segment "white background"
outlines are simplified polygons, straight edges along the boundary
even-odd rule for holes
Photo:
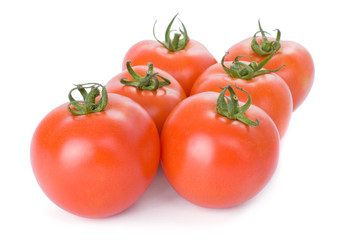
[[[194,1],[64,1],[0,1],[0,64],[1,96],[0,128],[1,132],[0,159],[0,239],[193,239],[330,239],[360,239],[360,155],[359,58],[360,20],[356,1]],[[250,201],[238,207],[221,210],[207,209],[195,206],[181,198],[169,185],[160,170],[152,185],[137,203],[123,213],[111,218],[96,220],[81,218],[68,213],[57,207],[43,194],[32,173],[29,154],[31,137],[39,121],[52,109],[67,101],[67,94],[72,84],[97,81],[104,84],[121,70],[122,59],[128,48],[140,40],[153,39],[152,32],[153,23],[158,20],[156,31],[158,38],[164,39],[163,33],[169,21],[177,13],[186,26],[191,38],[202,42],[219,61],[226,50],[235,43],[254,34],[257,29],[257,20],[261,18],[263,28],[271,32],[278,27],[282,32],[282,39],[297,41],[311,51],[316,67],[315,82],[308,98],[293,115],[287,132],[281,143],[281,155],[276,173],[263,191]]]

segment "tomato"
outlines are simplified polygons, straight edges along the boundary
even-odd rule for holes
[[[147,112],[138,104],[129,98],[115,94],[108,94],[108,101],[105,109],[97,112],[93,110],[94,103],[85,101],[83,105],[91,110],[88,114],[69,108],[76,116],[68,111],[67,104],[60,105],[48,114],[39,124],[33,136],[31,146],[31,162],[34,174],[41,188],[52,201],[60,207],[69,212],[83,217],[94,218],[107,217],[122,212],[130,206],[143,194],[150,184],[158,168],[160,152],[160,142],[156,126]],[[93,87],[89,94],[85,93],[86,85],[78,85],[77,87],[86,99],[94,98]]]
[[[206,68],[217,62],[216,60],[203,44],[192,39],[189,39],[184,25],[182,23],[183,29],[180,34],[176,33],[173,40],[170,39],[171,26],[176,16],[175,16],[170,23],[165,34],[165,43],[158,40],[146,40],[138,42],[129,49],[126,54],[123,61],[123,70],[126,69],[126,62],[130,60],[133,65],[145,65],[149,62],[151,62],[158,68],[167,72],[177,80],[183,88],[186,94],[188,95],[195,80]],[[180,39],[181,35],[185,36]]]
[[[178,82],[169,74],[164,71],[157,68],[153,68],[153,64],[149,62],[148,66],[136,66],[132,69],[128,61],[127,66],[128,70],[126,70],[112,78],[107,84],[106,88],[109,93],[114,93],[126,96],[132,99],[146,109],[155,122],[160,133],[163,124],[171,110],[181,101],[186,98],[186,94]],[[166,80],[159,82],[159,89],[155,85],[155,81],[158,81],[158,77]],[[144,81],[148,81],[147,87]],[[140,84],[144,85],[139,86]]]
[[[249,105],[249,99],[246,104],[239,108],[236,97],[233,92],[227,104],[222,100],[224,93],[204,92],[189,97],[176,106],[169,116],[164,125],[161,137],[162,150],[161,163],[166,177],[171,185],[182,197],[199,206],[211,208],[225,208],[238,205],[248,200],[257,194],[267,183],[275,171],[279,154],[279,134],[271,118],[261,109],[253,105]],[[223,109],[228,109],[229,113],[223,115],[217,112],[216,108]],[[234,119],[233,115],[237,115],[248,108],[239,118]]]
[[[261,74],[249,78],[247,75],[241,76],[244,68],[234,69],[237,64],[241,64],[248,68],[247,64],[254,64],[255,62],[251,63],[244,61],[239,62],[237,58],[234,62],[224,62],[224,57],[222,63],[214,64],[202,73],[198,78],[194,84],[191,93],[191,95],[207,91],[212,91],[219,92],[222,90],[218,87],[224,87],[229,84],[234,84],[239,87],[243,88],[251,94],[253,104],[263,109],[272,119],[276,125],[281,137],[284,135],[288,127],[292,113],[292,97],[289,89],[285,82],[277,74],[285,68],[282,68],[274,74],[271,70],[264,73],[261,69],[258,70]],[[247,98],[236,89],[240,100],[245,101]],[[235,70],[235,74],[228,73],[226,68],[230,68]],[[271,62],[272,60],[270,55],[270,59],[265,60],[262,65],[266,65],[267,61]]]
[[[277,51],[274,56],[265,68],[270,69],[276,69],[285,64],[285,67],[277,73],[288,85],[292,95],[293,101],[293,110],[295,111],[305,99],[309,93],[314,80],[314,64],[310,53],[301,45],[293,41],[286,41],[280,40],[280,31],[278,31],[278,36],[276,39],[272,38],[267,38],[259,23],[260,32],[262,33],[262,37],[251,37],[237,43],[228,49],[229,55],[226,56],[225,61],[231,61],[238,55],[253,56],[243,60],[262,62],[266,57],[274,51]],[[269,46],[269,50],[265,52],[261,50],[263,46]],[[271,46],[276,46],[276,49],[272,49]]]

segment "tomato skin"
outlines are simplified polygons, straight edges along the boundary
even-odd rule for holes
[[[163,46],[158,42],[153,40],[145,40],[137,43],[129,49],[124,58],[122,68],[126,70],[126,63],[129,59],[133,66],[138,65],[146,65],[151,61],[156,67],[165,71],[174,77],[180,84],[183,88],[186,94],[189,95],[192,86],[197,77],[208,67],[217,62],[210,52],[205,47],[205,46],[198,42],[190,39],[184,49],[173,53]]]
[[[91,218],[101,218],[110,216],[121,212],[133,204],[146,190],[154,177],[159,163],[160,147],[159,137],[154,123],[146,111],[139,105],[129,98],[114,94],[108,94],[109,100],[106,109],[100,112],[78,116],[73,116],[67,109],[67,104],[63,104],[52,111],[40,122],[33,136],[31,147],[31,162],[34,174],[40,186],[47,196],[57,205],[67,211],[79,216]]]
[[[106,85],[107,92],[114,93],[129,97],[142,106],[150,115],[154,121],[157,127],[159,132],[161,132],[162,126],[171,110],[181,101],[186,98],[186,94],[176,79],[166,72],[162,70],[155,67],[153,72],[157,72],[160,75],[170,80],[171,84],[166,86],[162,86],[155,91],[144,90],[140,90],[135,87],[131,86],[127,86],[121,83],[120,80],[123,77],[127,78],[128,81],[133,80],[131,76],[127,70],[125,70],[111,79]],[[132,69],[141,76],[145,76],[149,66],[136,66]]]
[[[231,120],[216,113],[216,102],[219,94],[214,92],[205,92],[188,97],[183,101],[172,111],[164,125],[161,137],[162,151],[161,162],[165,175],[172,186],[179,194],[189,201],[199,206],[211,208],[225,208],[238,205],[248,200],[257,194],[267,183],[275,171],[279,154],[279,134],[271,118],[261,109],[253,105],[244,114],[251,120],[259,119],[260,123],[258,127],[252,127],[235,120]]]
[[[314,79],[315,72],[313,59],[308,51],[301,45],[292,41],[286,41],[280,40],[281,47],[279,50],[266,65],[264,69],[274,70],[284,65],[286,66],[276,73],[286,82],[291,92],[293,100],[293,111],[295,111],[302,103],[310,92]],[[260,56],[252,50],[251,45],[252,37],[244,40],[234,45],[228,50],[229,54],[225,57],[225,61],[233,61],[236,56],[240,55],[253,56],[250,58],[241,58],[248,61],[255,61],[258,63],[265,59],[268,56]],[[259,36],[257,40],[260,45],[262,40]],[[272,38],[267,38],[271,41],[275,40]]]
[[[193,95],[202,92],[208,91],[221,92],[219,86],[223,88],[228,84],[235,85],[248,91],[251,96],[252,104],[262,108],[272,119],[276,125],[281,137],[285,134],[289,124],[293,110],[292,109],[292,97],[289,89],[285,82],[275,73],[270,73],[257,76],[249,80],[245,80],[231,77],[228,73],[226,73],[221,64],[218,63],[211,66],[200,75],[194,84],[191,93]],[[246,102],[247,96],[243,94],[236,87],[235,90],[240,101]],[[232,62],[223,62],[229,68]],[[250,62],[240,61],[244,63],[248,64]]]

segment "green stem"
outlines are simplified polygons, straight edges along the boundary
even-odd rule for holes
[[[153,35],[156,40],[157,41],[170,51],[173,52],[179,51],[184,49],[186,46],[189,40],[189,35],[188,37],[187,31],[184,24],[180,21],[182,25],[183,29],[179,28],[180,33],[175,33],[174,36],[173,40],[171,39],[170,34],[173,30],[172,31],[171,27],[174,21],[178,14],[176,14],[171,21],[168,26],[165,33],[165,41],[163,42],[158,39],[155,35],[155,30],[156,20],[153,27]]]
[[[280,41],[281,33],[279,29],[274,29],[277,31],[277,35],[275,40],[273,41],[269,41],[266,36],[266,32],[262,28],[259,19],[258,23],[259,27],[259,31],[254,34],[251,44],[251,47],[253,51],[261,56],[266,56],[276,52],[280,49],[281,46]],[[262,39],[262,41],[261,46],[257,41],[257,33],[261,33]]]
[[[269,56],[261,62],[258,64],[257,62],[253,61],[248,65],[244,63],[239,61],[239,58],[244,57],[250,57],[252,56],[247,56],[241,55],[237,56],[231,64],[230,68],[229,68],[224,64],[225,58],[229,53],[228,51],[223,57],[221,61],[222,66],[225,72],[229,74],[231,77],[240,79],[249,80],[259,75],[275,72],[279,71],[279,70],[286,65],[284,65],[275,70],[271,70],[261,69],[269,62],[276,52],[274,52]]]
[[[68,97],[70,101],[68,105],[68,111],[74,115],[84,115],[92,113],[99,112],[104,110],[106,106],[108,101],[108,97],[106,89],[103,85],[96,83],[87,83],[83,84],[74,85],[77,86],[69,91]],[[83,101],[78,101],[73,98],[72,91],[78,90],[83,97]],[[99,87],[103,88],[102,89],[101,94],[101,98],[95,103],[96,98],[100,95]],[[90,89],[89,92],[85,89]],[[73,108],[70,107],[73,106]]]
[[[135,81],[127,81],[125,77],[121,78],[120,81],[123,85],[133,86],[140,90],[146,90],[155,91],[160,87],[162,87],[170,84],[172,82],[166,78],[162,76],[157,73],[153,73],[153,65],[150,61],[148,64],[148,69],[146,75],[143,77],[138,74],[132,69],[131,64],[130,66],[131,61],[127,61],[126,66],[128,71],[130,75],[133,79]],[[159,78],[163,80],[164,81],[159,81]]]
[[[248,110],[251,105],[251,97],[249,93],[243,89],[238,87],[235,85],[236,88],[244,92],[248,95],[248,99],[246,103],[244,105],[240,106],[239,105],[238,98],[234,90],[231,85],[227,85],[226,87],[222,88],[222,90],[218,98],[217,103],[217,108],[216,106],[217,113],[228,118],[229,119],[233,120],[237,120],[241,122],[250,126],[256,126],[260,125],[258,119],[255,119],[255,122],[246,117],[244,113]],[[230,94],[230,98],[226,96],[225,95],[225,94],[227,90],[228,90]]]

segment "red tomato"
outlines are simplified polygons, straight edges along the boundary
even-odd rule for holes
[[[244,89],[249,92],[252,98],[252,104],[261,108],[270,116],[275,123],[277,127],[281,137],[285,134],[291,118],[292,112],[292,97],[289,89],[285,82],[276,74],[282,71],[282,69],[276,73],[268,73],[256,76],[248,80],[232,77],[225,71],[220,63],[218,63],[211,66],[200,75],[194,84],[191,93],[193,95],[201,92],[210,91],[220,92],[222,90],[218,87],[224,87],[229,84],[235,85]],[[238,94],[240,100],[246,101],[246,96],[235,89]],[[230,62],[223,62],[229,68],[232,63]],[[249,62],[241,61],[244,64],[249,64]]]
[[[145,65],[149,62],[151,62],[157,67],[165,71],[174,77],[181,85],[187,95],[189,94],[192,86],[197,77],[208,67],[217,62],[216,60],[203,44],[191,39],[189,41],[184,24],[183,38],[175,42],[180,42],[180,47],[171,47],[172,43],[169,36],[171,31],[171,26],[176,16],[172,20],[167,30],[165,39],[166,39],[165,43],[153,40],[147,40],[137,43],[129,49],[124,58],[123,65],[123,70],[126,69],[126,63],[129,59],[133,65]],[[181,36],[179,34],[173,39],[177,39]]]
[[[265,68],[268,69],[276,69],[283,65],[286,65],[277,73],[287,84],[292,94],[293,102],[293,110],[295,111],[305,99],[309,93],[314,80],[314,64],[311,55],[304,47],[297,43],[292,41],[284,41],[280,40],[280,48]],[[232,61],[236,56],[241,55],[251,56],[253,57],[244,60],[260,62],[267,57],[266,55],[262,56],[253,51],[251,44],[253,38],[248,38],[234,45],[228,50],[229,53],[224,60],[228,61]],[[257,36],[256,40],[261,46],[263,39]],[[268,38],[269,41],[274,41],[274,38]]]
[[[251,120],[259,119],[259,126],[249,126],[237,120],[232,120],[217,113],[217,100],[220,94],[213,92],[205,92],[188,97],[183,101],[172,111],[164,125],[161,137],[162,150],[161,163],[166,177],[173,188],[182,196],[189,201],[200,206],[212,208],[227,208],[243,203],[258,193],[268,182],[276,168],[279,154],[279,134],[271,118],[261,109],[253,105],[244,114]]]
[[[128,97],[132,99],[146,109],[155,122],[160,133],[161,132],[162,126],[171,110],[181,101],[186,98],[186,94],[178,82],[170,75],[164,71],[157,68],[152,69],[155,73],[150,74],[158,74],[155,76],[159,77],[160,76],[170,81],[170,84],[162,86],[155,90],[141,90],[134,86],[130,86],[120,82],[120,79],[125,78],[129,81],[134,82],[134,78],[127,69],[121,73],[117,75],[108,82],[106,86],[108,92],[113,93],[120,94]],[[141,76],[149,75],[148,70],[148,66],[136,66],[130,70]]]
[[[152,181],[157,170],[160,152],[160,143],[158,133],[155,125],[148,113],[138,104],[126,97],[115,94],[109,94],[106,109],[102,111],[79,116],[75,116],[68,111],[66,103],[52,110],[40,123],[33,136],[31,147],[31,160],[33,171],[40,186],[45,193],[55,204],[69,212],[83,217],[98,218],[110,216],[121,212],[133,204],[145,191]]]

